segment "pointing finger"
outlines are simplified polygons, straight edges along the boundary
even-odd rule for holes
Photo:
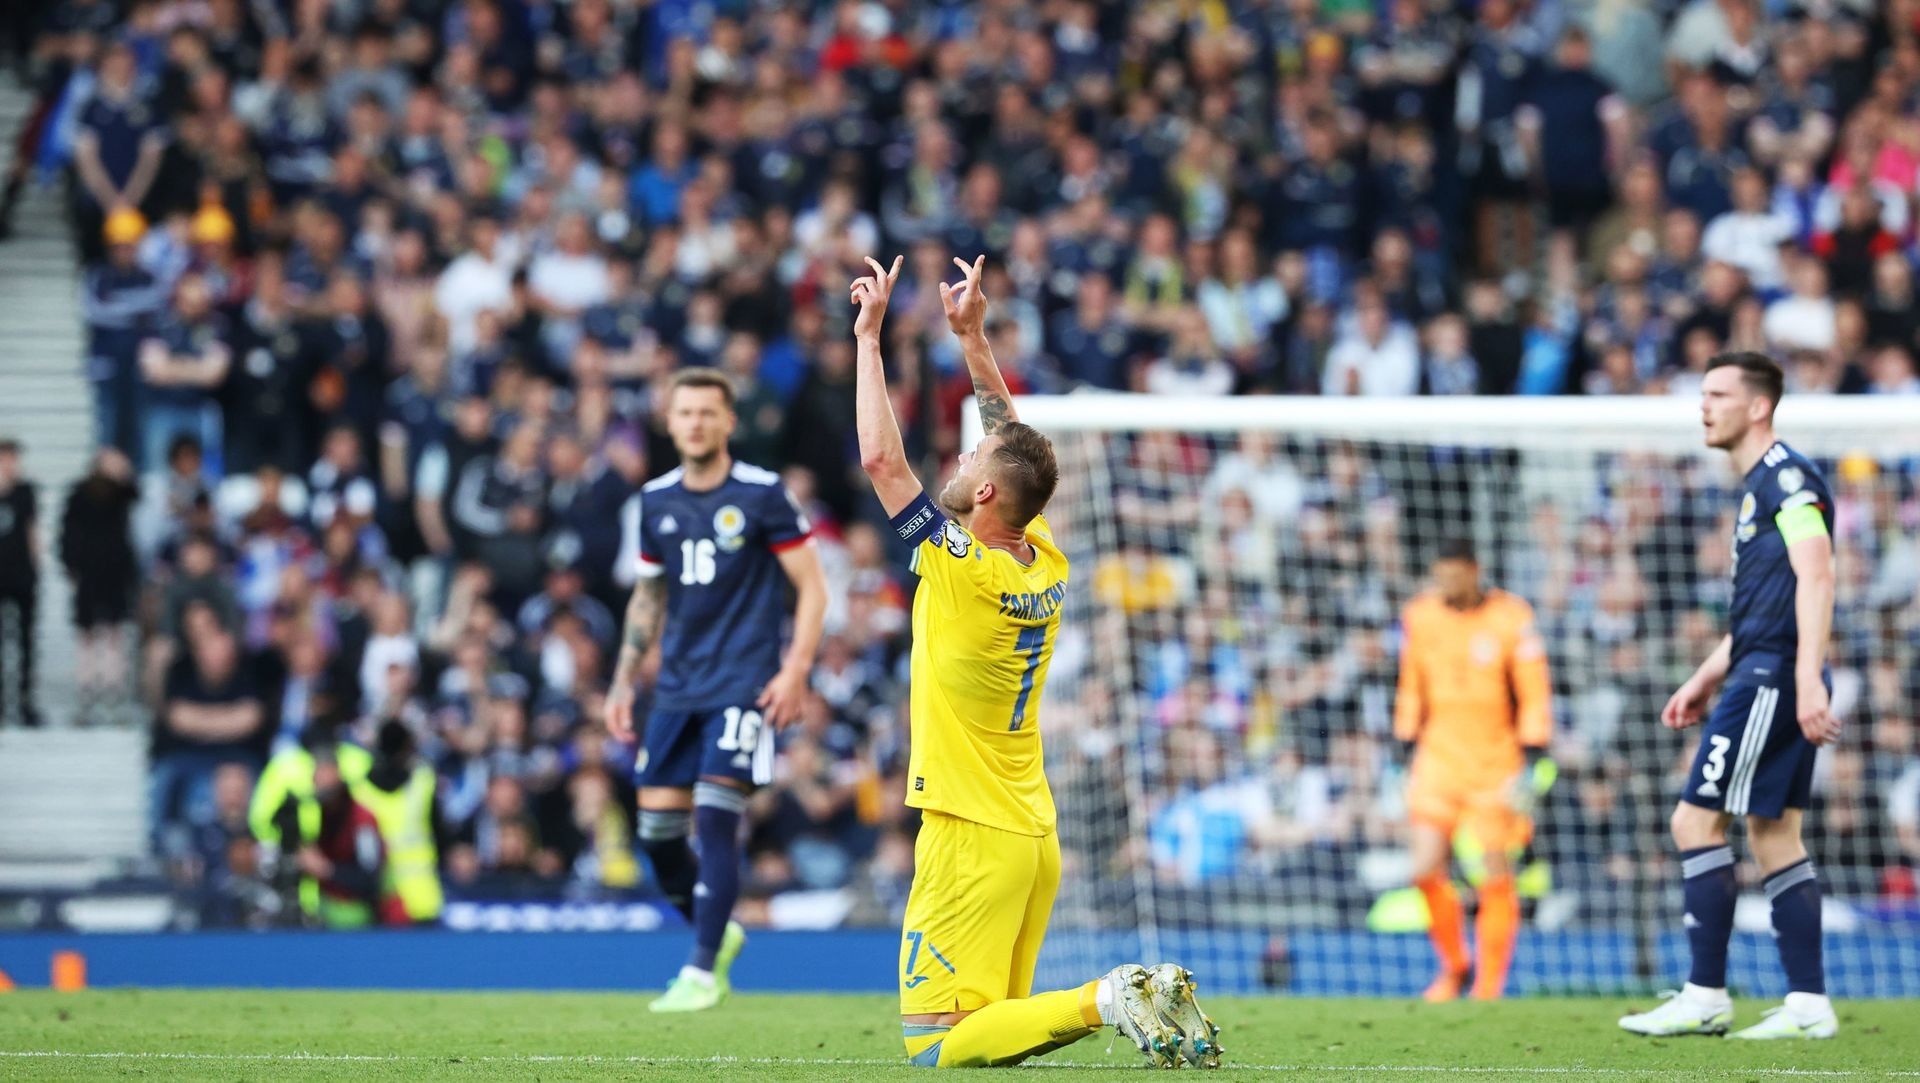
[[[864,258],[864,262],[874,270],[876,281],[886,277],[887,273],[880,263],[872,257],[870,256]]]
[[[972,276],[977,280],[983,272],[985,256],[983,254],[978,256],[972,267]]]
[[[887,280],[890,287],[896,281],[901,271],[903,265],[904,259],[903,255],[896,255],[890,269],[887,274]]]
[[[952,258],[953,264],[960,269],[961,273],[965,276],[969,277],[973,274],[971,265],[960,257],[956,256]]]

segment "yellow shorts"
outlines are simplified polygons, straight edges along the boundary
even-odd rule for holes
[[[929,810],[925,815],[915,848],[915,874],[906,910],[900,954],[902,1016],[974,1010],[999,1000],[1030,996],[1034,968],[1060,882],[1061,862],[1057,834],[1035,837],[1009,832]]]
[[[1525,847],[1533,834],[1531,820],[1513,811],[1508,805],[1504,786],[1463,784],[1434,774],[1416,771],[1409,781],[1406,796],[1411,819],[1435,828],[1451,837],[1457,829],[1465,829],[1486,851],[1507,852]]]

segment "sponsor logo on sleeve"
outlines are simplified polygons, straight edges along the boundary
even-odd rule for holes
[[[1803,472],[1797,467],[1789,466],[1780,470],[1776,476],[1778,484],[1782,491],[1788,493],[1794,493],[1801,490],[1805,481]]]

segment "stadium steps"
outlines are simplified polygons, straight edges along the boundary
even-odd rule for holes
[[[25,445],[24,469],[40,489],[43,534],[50,558],[43,564],[37,628],[39,705],[50,726],[70,725],[78,705],[75,682],[76,640],[71,624],[71,589],[50,550],[57,542],[59,514],[72,483],[84,473],[93,446],[90,395],[82,373],[83,333],[78,294],[79,270],[66,222],[63,199],[57,187],[30,186],[13,216],[14,235],[0,244],[0,434],[16,437]],[[11,163],[17,134],[32,106],[32,95],[9,78],[0,78],[0,164]],[[8,783],[0,783],[0,807],[12,808]],[[0,832],[15,834],[20,822],[9,817]],[[0,859],[5,859],[6,841],[0,836]]]
[[[88,869],[100,872],[120,868],[146,855],[146,734],[130,729],[66,730],[10,730],[0,731],[0,886],[21,886],[28,880],[43,886],[57,886]]]

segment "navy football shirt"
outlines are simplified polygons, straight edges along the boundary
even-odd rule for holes
[[[810,525],[773,472],[736,461],[727,479],[715,490],[689,491],[678,468],[644,485],[640,502],[639,567],[642,576],[665,576],[667,605],[662,642],[662,662],[652,705],[656,710],[695,711],[750,704],[779,669],[787,608],[778,554],[807,541]]]
[[[1810,460],[1777,441],[1747,475],[1736,524],[1733,545],[1734,573],[1731,612],[1732,660],[1736,666],[1747,656],[1759,654],[1779,655],[1781,666],[1792,666],[1797,649],[1798,634],[1795,601],[1797,578],[1787,557],[1790,540],[1819,534],[1805,508],[1817,513],[1825,533],[1831,536],[1835,508],[1826,480]]]

